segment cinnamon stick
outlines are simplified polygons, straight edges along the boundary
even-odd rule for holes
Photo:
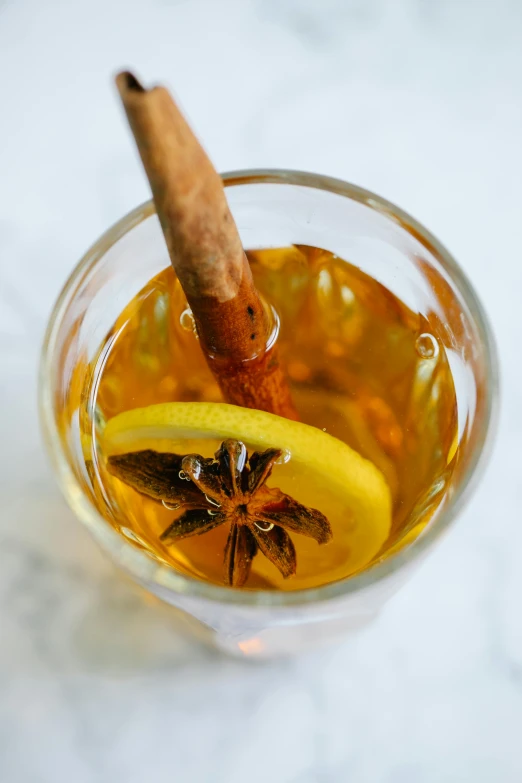
[[[155,205],[171,260],[194,317],[201,347],[227,401],[237,405],[265,410],[290,418],[297,418],[287,383],[278,359],[277,345],[266,349],[272,327],[266,310],[256,289],[234,220],[229,209],[221,179],[167,90],[160,86],[146,90],[130,72],[122,72],[115,79],[152,191]]]

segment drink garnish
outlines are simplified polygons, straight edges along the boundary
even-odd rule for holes
[[[226,523],[230,529],[224,553],[224,584],[236,587],[244,585],[249,575],[253,559],[259,551],[275,565],[285,579],[296,573],[296,552],[288,531],[311,537],[321,544],[327,543],[332,537],[331,527],[326,517],[318,510],[306,507],[279,489],[265,486],[275,464],[283,456],[283,450],[274,448],[249,454],[242,441],[227,439],[221,445],[213,459],[196,454],[182,455],[146,450],[108,457],[109,472],[139,492],[163,503],[179,505],[182,512],[160,536],[166,544],[192,536],[202,534]]]
[[[197,455],[181,454],[187,441],[192,442],[192,451],[205,451],[205,442],[236,443],[237,455],[232,461],[241,475],[260,475],[252,501],[258,523],[253,531],[247,526],[254,539],[264,532],[263,543],[275,545],[285,537],[274,528],[309,535],[319,541],[326,540],[322,512],[313,512],[313,495],[306,494],[306,506],[301,504],[299,494],[308,485],[320,487],[322,495],[338,499],[346,514],[346,530],[341,534],[348,537],[361,567],[376,556],[389,536],[391,524],[391,497],[389,488],[382,474],[374,465],[343,442],[318,428],[261,411],[220,403],[194,402],[160,403],[123,412],[108,421],[103,431],[101,444],[110,472],[142,493],[167,506],[183,505],[182,514],[187,514],[181,528],[176,518],[171,531],[163,536],[163,543],[178,541],[192,530],[210,531],[223,521],[218,515],[246,504],[231,495],[226,502],[217,495],[229,479],[222,475],[216,476],[215,460]],[[251,559],[253,548],[249,535],[235,531],[229,541],[229,560]],[[268,517],[261,515],[256,503],[264,504],[266,492],[281,492],[265,487],[272,468],[292,497],[274,494],[269,501]],[[291,571],[289,554],[279,570]],[[252,491],[244,488],[242,477],[236,484],[241,492]],[[297,529],[296,524],[304,524],[309,533]],[[237,580],[246,566],[237,566]],[[215,458],[218,467],[228,457]],[[229,573],[225,581],[236,586]],[[211,485],[195,483],[194,478],[198,481],[208,481]],[[249,457],[243,443],[254,453]],[[317,521],[308,514],[318,513]]]

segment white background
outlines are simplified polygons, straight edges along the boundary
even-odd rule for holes
[[[215,783],[462,783],[519,783],[522,778],[522,397],[521,390],[522,326],[522,5],[516,0],[170,0],[111,2],[107,0],[0,0],[0,780],[4,783],[166,783],[171,781]],[[373,190],[410,211],[444,241],[473,280],[491,318],[498,339],[503,375],[502,413],[497,447],[486,478],[457,526],[371,628],[354,641],[301,659],[259,666],[218,657],[175,635],[167,610],[146,601],[101,554],[60,498],[41,448],[36,411],[36,364],[46,318],[65,278],[84,251],[112,223],[149,196],[110,78],[121,66],[132,66],[147,82],[159,80],[171,85],[220,170],[261,166],[299,168],[341,177]]]

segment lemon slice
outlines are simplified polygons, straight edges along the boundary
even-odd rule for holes
[[[145,449],[188,453],[187,441],[232,438],[244,441],[249,447],[264,448],[272,447],[286,450],[291,461],[291,473],[297,473],[301,487],[313,475],[315,485],[319,479],[323,492],[328,492],[349,509],[351,547],[358,553],[353,563],[354,569],[367,563],[378,553],[389,534],[391,523],[391,500],[390,491],[384,477],[376,467],[340,440],[312,426],[290,420],[265,412],[222,403],[190,402],[173,402],[153,405],[124,412],[109,420],[103,434],[102,446],[106,456]]]

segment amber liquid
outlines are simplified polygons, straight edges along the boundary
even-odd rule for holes
[[[430,321],[409,309],[385,287],[355,267],[328,252],[304,245],[289,248],[252,251],[248,253],[257,287],[280,318],[278,346],[301,420],[324,430],[342,440],[372,462],[386,477],[393,499],[393,519],[389,539],[372,560],[384,558],[422,531],[443,497],[457,456],[457,411],[454,384],[445,350],[430,332]],[[104,422],[120,412],[161,402],[182,401],[222,401],[221,393],[201,354],[184,295],[170,267],[149,282],[122,312],[94,362],[83,396],[84,407],[80,420],[86,437],[92,430],[92,410],[96,411],[95,433],[102,433]],[[222,585],[224,552],[228,525],[166,547],[158,538],[177,513],[132,490],[106,472],[100,442],[93,438],[90,470],[99,509],[121,534],[152,557],[199,579]],[[371,564],[358,553],[353,533],[357,521],[350,516],[349,500],[334,496],[313,476],[296,475],[291,462],[277,467],[269,482],[307,505],[320,509],[329,519],[334,533],[332,541],[322,547],[304,536],[292,535],[297,553],[297,575],[285,581],[270,562],[258,553],[246,587],[294,590],[326,584],[357,573]],[[184,453],[197,451],[210,457],[220,441],[187,442]]]

